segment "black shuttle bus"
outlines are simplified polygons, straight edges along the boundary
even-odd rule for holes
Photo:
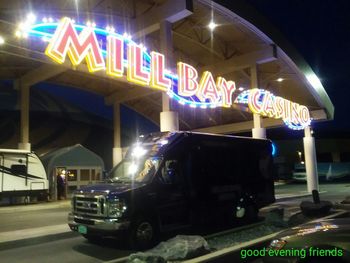
[[[248,220],[257,217],[258,209],[275,201],[272,168],[272,146],[270,140],[189,132],[167,132],[141,136],[139,142],[130,147],[125,157],[117,166],[113,168],[104,182],[97,185],[93,185],[77,190],[74,194],[72,200],[72,211],[69,215],[69,225],[72,230],[77,231],[89,240],[93,241],[105,236],[114,236],[127,233],[126,237],[132,246],[142,248],[152,245],[157,239],[159,233],[172,229],[230,223],[240,220]]]

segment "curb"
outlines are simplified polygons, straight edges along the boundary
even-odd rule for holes
[[[299,198],[308,197],[310,196],[311,198],[312,194],[310,193],[306,193],[302,194],[297,194],[299,195],[293,194],[282,196],[275,195],[276,202],[277,201],[283,201],[295,198]],[[319,194],[323,194],[327,192],[328,191],[320,191]]]
[[[230,247],[225,248],[199,257],[183,261],[181,262],[184,263],[192,263],[209,262],[213,260],[219,259],[219,258],[227,255],[245,247],[251,246],[257,244],[261,242],[266,241],[272,238],[279,233],[285,231],[283,230],[282,230],[253,240],[242,243],[241,244]],[[333,218],[342,214],[347,213],[347,211],[339,210],[341,211],[338,211],[334,214],[330,215],[314,220],[305,223],[310,223],[328,219]]]
[[[308,193],[305,194],[293,195],[294,194],[282,196],[275,196],[276,201],[284,201],[295,198],[300,198],[312,196],[312,194]]]

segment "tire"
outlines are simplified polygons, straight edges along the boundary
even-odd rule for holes
[[[247,196],[240,198],[236,205],[235,217],[240,220],[244,220],[253,221],[258,219],[258,213],[259,211],[252,197],[252,196],[245,195]]]
[[[258,217],[258,210],[255,205],[252,204],[241,207],[237,207],[236,214],[236,218],[244,220],[256,220]]]
[[[154,246],[158,240],[159,233],[157,225],[154,220],[145,218],[140,218],[135,221],[135,222],[131,224],[130,229],[128,235],[129,242],[129,246],[133,249],[142,250],[148,249]]]

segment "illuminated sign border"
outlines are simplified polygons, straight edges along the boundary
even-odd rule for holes
[[[82,25],[75,24],[74,20],[64,16],[59,22],[46,22],[28,25],[19,29],[22,36],[28,35],[40,38],[48,44],[44,53],[59,64],[64,64],[68,55],[73,66],[77,66],[85,60],[88,70],[92,73],[103,70],[110,76],[116,78],[126,77],[129,82],[166,92],[170,98],[177,100],[180,104],[203,108],[231,107],[233,103],[240,103],[247,104],[250,110],[254,113],[264,116],[283,120],[289,128],[300,130],[310,125],[311,121],[309,110],[304,106],[274,95],[269,91],[258,89],[245,90],[236,97],[235,101],[231,100],[237,91],[235,82],[219,76],[215,79],[211,72],[205,70],[200,78],[196,69],[188,63],[177,62],[177,74],[165,69],[166,59],[163,54],[153,51],[149,53],[143,45],[135,43],[128,34],[119,34],[110,27],[105,29],[97,28],[94,24]]]

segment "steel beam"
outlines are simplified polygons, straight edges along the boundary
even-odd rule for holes
[[[55,65],[43,65],[29,72],[22,76],[18,79],[21,85],[27,86],[31,86],[36,84],[42,81],[44,81],[64,72],[67,71],[67,68],[61,66]]]
[[[167,21],[171,23],[174,23],[185,18],[193,13],[193,5],[192,0],[178,0],[174,1],[168,0],[163,4],[156,8],[155,8],[136,18],[134,22],[134,28],[132,28],[132,33],[133,31],[132,37],[136,39],[154,32],[159,30],[161,21]]]
[[[223,75],[234,71],[241,70],[245,68],[251,67],[251,65],[266,63],[277,59],[276,51],[274,46],[268,46],[266,48],[239,56],[235,56],[230,59],[211,65],[203,67],[200,71],[210,71],[214,75]]]
[[[105,104],[107,105],[111,105],[114,103],[121,103],[127,101],[144,97],[153,94],[160,92],[153,89],[147,88],[136,87],[132,89],[129,90],[131,91],[116,92],[106,97],[105,98]]]

